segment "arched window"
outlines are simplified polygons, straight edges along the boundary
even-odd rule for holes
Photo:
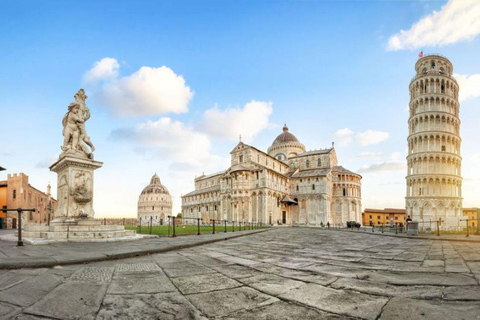
[[[309,160],[307,160],[306,163],[306,168],[309,168]]]
[[[13,190],[13,199],[16,199],[16,190]]]
[[[315,190],[315,184],[312,184],[312,190]]]
[[[296,191],[299,191],[299,186],[297,184],[296,189]]]
[[[152,206],[152,211],[154,211],[154,206]]]
[[[320,167],[321,167],[321,159],[319,158],[317,162],[317,166]]]

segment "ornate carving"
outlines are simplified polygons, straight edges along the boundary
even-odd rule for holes
[[[83,217],[87,217],[88,213],[85,209],[85,205],[91,201],[93,197],[91,186],[91,177],[89,172],[81,171],[75,172],[74,181],[74,186],[70,193],[77,205],[76,211],[76,216]]]

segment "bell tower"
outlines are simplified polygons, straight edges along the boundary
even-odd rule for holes
[[[453,67],[451,62],[445,57],[434,54],[424,56],[418,60],[415,66],[416,74],[409,86],[410,96],[408,128],[409,126],[407,163],[408,169],[406,180],[406,206],[407,214],[415,221],[423,222],[441,220],[441,228],[449,228],[458,227],[462,206],[462,192],[461,161],[460,148],[461,144],[458,94],[459,88],[457,81],[452,77]]]

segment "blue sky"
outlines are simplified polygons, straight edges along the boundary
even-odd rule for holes
[[[480,150],[477,144],[480,94],[480,41],[480,1],[250,1],[134,1],[65,3],[16,1],[2,2],[0,13],[0,142],[0,165],[9,170],[0,174],[2,180],[8,173],[25,172],[37,188],[44,189],[49,181],[56,190],[56,174],[47,170],[60,152],[62,126],[60,121],[78,88],[85,87],[92,116],[87,123],[87,131],[96,147],[95,158],[105,164],[96,173],[95,209],[97,216],[135,216],[138,195],[156,171],[172,194],[176,213],[180,211],[180,194],[192,191],[194,175],[222,170],[228,166],[230,152],[242,134],[244,141],[265,151],[279,133],[284,122],[308,149],[326,148],[335,140],[339,164],[363,175],[363,208],[404,207],[405,190],[408,87],[419,52],[440,53],[451,59],[461,87],[461,118],[464,206],[480,206],[476,196],[480,179]]]

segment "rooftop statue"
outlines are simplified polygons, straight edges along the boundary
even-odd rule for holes
[[[90,159],[93,159],[94,146],[86,132],[85,123],[90,117],[90,112],[88,107],[86,106],[85,101],[87,98],[83,89],[81,89],[74,95],[75,101],[70,103],[68,107],[68,111],[62,119],[64,141],[61,148],[63,152],[60,157],[68,155],[79,157],[86,157]]]

